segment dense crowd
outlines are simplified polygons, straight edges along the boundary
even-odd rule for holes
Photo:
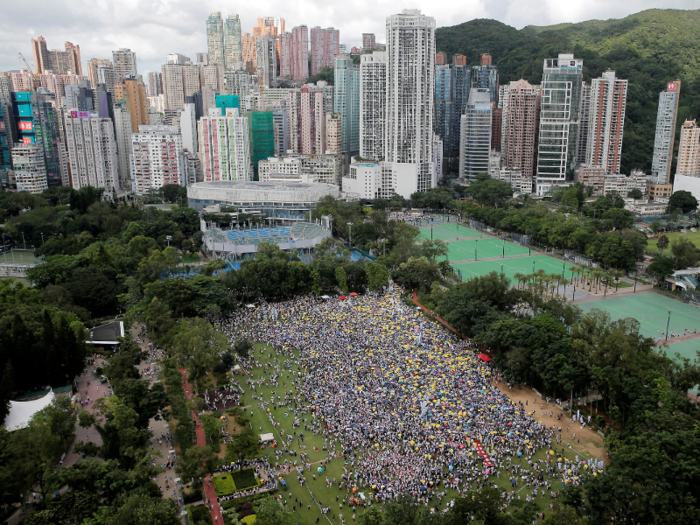
[[[259,408],[266,411],[282,445],[276,452],[279,468],[295,466],[301,484],[309,473],[316,479],[316,471],[305,457],[304,431],[323,436],[329,459],[343,455],[347,461],[342,479],[325,480],[328,487],[334,486],[346,493],[345,502],[359,489],[370,494],[368,499],[385,500],[406,492],[426,503],[434,496],[440,498],[448,487],[460,492],[493,482],[493,476],[507,475],[513,489],[523,483],[553,497],[561,486],[557,481],[578,483],[581,471],[596,467],[582,460],[572,463],[551,449],[549,460],[532,458],[538,450],[556,447],[557,428],[541,425],[523,405],[514,403],[496,387],[496,379],[489,365],[478,358],[470,343],[456,340],[452,335],[404,304],[397,289],[383,295],[369,295],[346,300],[303,297],[274,307],[280,312],[277,323],[270,322],[268,306],[238,313],[220,324],[233,341],[242,335],[271,345],[275,350],[253,354],[243,368],[262,367],[263,379],[246,379]],[[294,428],[282,428],[270,406],[294,415]],[[264,384],[274,389],[271,398],[259,393],[257,387]],[[504,500],[515,497],[515,492],[503,493]],[[295,362],[306,371],[294,371]]]

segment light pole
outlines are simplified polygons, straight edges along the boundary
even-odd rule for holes
[[[349,230],[349,244],[352,245],[351,228],[353,224],[352,222],[348,222]]]
[[[478,260],[478,255],[477,251],[478,245],[478,239],[476,239],[475,242],[475,260]]]
[[[665,336],[666,341],[668,340],[669,330],[670,323],[671,311],[668,311],[667,327],[666,332],[666,338]]]
[[[172,239],[172,236],[168,235],[166,237],[167,244],[169,248],[169,243]]]
[[[44,243],[43,232],[41,234],[42,243],[42,247]]]

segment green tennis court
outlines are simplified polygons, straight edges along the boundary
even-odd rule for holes
[[[470,260],[471,261],[497,257],[501,258],[505,252],[505,256],[522,255],[527,255],[529,250],[525,247],[491,237],[484,237],[483,239],[479,239],[459,241],[451,241],[447,242],[448,248],[448,258],[449,262]]]
[[[579,305],[584,313],[596,308],[607,311],[613,320],[630,317],[637,319],[640,324],[640,333],[648,337],[656,338],[661,337],[661,332],[665,332],[670,310],[671,311],[669,332],[680,333],[685,329],[700,329],[700,310],[688,304],[654,293],[647,294],[635,295],[586,303]],[[682,351],[685,347],[679,347],[676,351]],[[677,343],[675,346],[684,343]]]
[[[680,354],[681,358],[688,358],[692,360],[696,357],[697,352],[700,352],[700,338],[671,344],[670,343],[666,353],[669,357],[675,358],[676,353]],[[669,339],[669,343],[673,342]]]
[[[556,273],[561,275],[563,270],[565,278],[569,279],[572,275],[569,269],[571,265],[545,255],[526,257],[485,261],[481,261],[457,264],[453,265],[454,268],[461,270],[463,280],[465,281],[477,276],[485,275],[493,271],[499,273],[502,271],[510,280],[513,285],[517,284],[513,278],[516,273],[526,274],[530,274],[542,269],[547,273]],[[479,247],[479,256],[481,257],[481,247]]]
[[[432,230],[432,240],[443,240],[465,238],[479,238],[485,235],[482,233],[454,223],[450,224],[444,224],[422,227],[421,226],[420,241],[431,240],[431,228]]]

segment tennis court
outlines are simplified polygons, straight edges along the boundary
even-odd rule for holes
[[[700,351],[700,339],[693,339],[691,340],[670,344],[666,352],[669,357],[675,358],[676,353],[680,354],[681,358],[688,358],[692,360],[696,357],[696,353]],[[669,343],[673,342],[670,339]]]
[[[419,239],[422,241],[431,240],[431,228],[432,230],[432,240],[443,240],[465,238],[478,238],[483,237],[484,234],[479,232],[454,223],[450,224],[444,224],[422,227]]]
[[[449,262],[470,260],[470,261],[496,257],[519,255],[528,255],[528,249],[519,245],[490,237],[486,237],[481,239],[458,241],[451,241],[447,242],[448,250],[448,257]]]
[[[465,281],[477,276],[485,275],[493,271],[499,273],[503,272],[510,280],[512,285],[518,284],[512,279],[516,273],[526,274],[530,274],[542,269],[547,273],[556,273],[561,275],[563,271],[565,278],[569,279],[572,275],[569,269],[571,265],[545,255],[534,256],[517,258],[486,261],[480,261],[453,265],[454,268],[461,270],[463,280]],[[481,258],[481,248],[479,245],[479,255]]]
[[[695,307],[655,293],[640,294],[612,299],[592,302],[579,305],[584,313],[596,308],[607,311],[613,320],[630,317],[637,319],[640,323],[640,333],[648,337],[661,338],[661,332],[665,332],[670,310],[671,313],[669,331],[677,334],[683,332],[684,329],[700,329],[700,310]],[[676,351],[681,351],[684,347],[679,347]]]

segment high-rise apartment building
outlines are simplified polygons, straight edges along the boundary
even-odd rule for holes
[[[435,18],[421,14],[420,10],[408,9],[387,18],[387,105],[384,152],[386,161],[392,163],[391,189],[383,186],[384,193],[393,191],[407,198],[416,191],[424,191],[437,185],[436,159],[435,152],[436,142],[433,130],[435,75]]]
[[[134,192],[139,195],[143,195],[152,189],[159,189],[166,184],[173,184],[184,185],[185,173],[182,139],[179,129],[175,126],[139,126],[138,133],[133,133],[131,137],[131,161]]]
[[[275,38],[264,36],[257,39],[256,44],[256,52],[257,74],[262,83],[262,87],[274,87],[277,76],[277,51]]]
[[[276,107],[272,109],[274,144],[274,152],[275,156],[285,155],[290,148],[290,136],[288,110],[288,103],[283,106],[281,107]]]
[[[11,164],[10,143],[8,140],[8,136],[11,141],[11,135],[8,128],[5,123],[5,114],[9,109],[9,105],[0,99],[0,170],[11,169]]]
[[[332,93],[333,88],[320,85],[326,83],[319,82],[319,85],[308,84],[299,89],[291,90],[289,95],[290,141],[290,148],[294,153],[313,154],[324,154],[326,149],[325,114],[333,112],[332,94],[328,101],[328,92]]]
[[[536,146],[539,118],[539,97],[536,89],[523,79],[509,85],[507,103],[502,115],[501,165],[508,171],[517,171],[531,180],[534,173]]]
[[[579,130],[576,148],[576,164],[586,164],[589,131],[591,99],[591,86],[584,82],[582,82],[581,91],[581,100],[579,112]]]
[[[94,89],[99,82],[98,75],[98,68],[102,66],[110,68],[113,68],[113,65],[111,61],[106,59],[93,58],[87,61],[87,75],[91,85]]]
[[[225,71],[232,71],[238,68],[242,60],[241,41],[242,37],[241,24],[238,14],[230,14],[227,18],[224,24],[224,67]]]
[[[162,72],[152,71],[148,73],[148,82],[149,86],[148,95],[152,97],[155,97],[163,94]]]
[[[256,74],[257,64],[257,57],[256,38],[248,33],[244,33],[241,40],[242,52],[242,60],[244,69],[252,75]]]
[[[121,48],[112,52],[115,82],[118,82],[122,79],[131,78],[138,78],[138,73],[136,53],[127,48]]]
[[[466,57],[462,55],[454,55],[452,64],[448,66],[446,53],[436,53],[434,130],[444,143],[444,157],[459,157],[460,131],[461,116],[464,112],[469,96],[471,72],[466,63]]]
[[[119,189],[118,163],[117,146],[112,121],[108,118],[100,118],[96,112],[91,112],[87,117],[78,112],[69,112],[65,118],[66,144],[70,166],[71,180],[71,187],[76,190],[86,186],[91,186],[97,188],[104,188],[106,194],[111,194]]]
[[[345,54],[336,58],[334,73],[334,113],[341,115],[342,133],[342,152],[352,156],[359,153],[359,135],[360,77],[359,68],[353,65],[353,59]]]
[[[221,12],[212,12],[206,22],[206,30],[208,50],[208,64],[219,64],[224,65],[224,37],[223,22],[221,16]]]
[[[180,115],[180,127],[183,144],[183,148],[191,153],[198,153],[198,136],[195,103],[185,103]]]
[[[628,81],[616,78],[614,71],[607,71],[602,74],[602,77],[591,80],[589,113],[588,114],[588,132],[585,165],[603,167],[607,173],[615,174],[620,173],[621,156],[627,92]]]
[[[237,95],[240,101],[241,100],[248,95],[251,89],[251,74],[247,71],[242,69],[228,72],[225,73],[226,94]]]
[[[185,65],[164,64],[161,68],[163,87],[165,98],[165,109],[174,110],[181,109],[186,101],[186,97],[192,96],[196,93],[202,91],[202,84],[200,78],[200,68],[191,64]],[[221,66],[210,65],[203,68],[211,68],[217,73]],[[223,78],[220,82],[217,75],[215,80],[215,84],[223,83]]]
[[[676,169],[676,175],[700,177],[700,127],[698,127],[695,120],[687,120],[681,125],[680,136],[680,141]]]
[[[339,155],[343,153],[342,130],[342,116],[337,113],[327,113],[325,125],[326,133],[326,152]]]
[[[339,39],[340,31],[333,28],[322,29],[318,26],[310,29],[310,31],[311,75],[316,75],[322,67],[333,67],[336,57],[340,54],[339,49],[340,43]]]
[[[119,184],[122,191],[133,192],[130,162],[132,125],[130,112],[124,104],[114,105],[113,111],[114,119],[115,138],[117,145]]]
[[[307,26],[304,25],[293,28],[291,33],[287,32],[282,34],[279,39],[280,53],[280,75],[290,78],[292,80],[305,80],[309,75],[308,59],[309,39]]]
[[[70,85],[77,85],[81,82],[81,77],[74,75],[61,75],[50,73],[45,73],[38,76],[40,85],[56,95],[57,102],[61,100],[65,97],[65,86]]]
[[[223,94],[225,90],[224,89],[225,82],[223,66],[216,64],[198,67],[200,80],[200,88],[208,86],[217,91],[218,94]]]
[[[243,115],[248,119],[248,123],[250,143],[250,153],[253,169],[253,180],[259,180],[259,162],[264,159],[273,156],[275,151],[275,139],[273,117],[272,111],[248,111]]]
[[[31,41],[35,66],[35,74],[41,74],[50,71],[55,74],[71,74],[82,75],[82,70],[80,52],[80,47],[69,42],[65,42],[65,50],[49,50],[45,39],[41,35],[36,39],[32,39]]]
[[[11,151],[13,169],[15,173],[18,192],[25,191],[35,194],[41,193],[48,188],[47,181],[47,174],[43,149],[41,145],[29,142],[24,144],[20,143],[14,145]]]
[[[254,36],[277,36],[283,34],[285,31],[285,21],[283,18],[266,16],[257,19],[257,27],[254,28]]]
[[[563,184],[567,180],[567,175],[572,174],[576,158],[581,98],[583,60],[574,58],[573,54],[559,54],[558,58],[544,60],[541,94],[541,106],[539,130],[537,167],[535,187],[537,195],[544,195],[555,185]]]
[[[138,132],[140,126],[148,124],[148,105],[145,85],[133,78],[129,78],[115,85],[114,100],[115,103],[123,103],[128,109],[131,117],[132,125],[132,133]]]
[[[18,72],[10,72],[10,79],[13,86],[14,91],[19,92],[30,91],[34,91],[35,88],[34,83],[34,78],[28,71],[23,69]]]
[[[374,50],[376,46],[376,39],[374,33],[362,33],[362,51],[365,52]]]
[[[62,105],[67,109],[76,109],[82,111],[93,111],[95,108],[95,90],[88,88],[88,81],[84,80],[77,84],[71,84],[64,86],[65,96]]]
[[[184,65],[188,63],[191,63],[191,59],[182,54],[178,53],[171,53],[166,56],[166,64]]]
[[[94,85],[95,87],[100,84],[104,85],[107,92],[114,93],[114,87],[116,83],[116,77],[114,72],[114,68],[107,65],[100,65],[97,69],[97,84]]]
[[[208,53],[196,53],[196,65],[199,66],[208,65]]]
[[[360,64],[360,121],[359,125],[360,141],[360,157],[378,161],[384,159],[384,130],[386,114],[387,70],[387,53],[383,51],[376,51],[371,54],[362,54]]]
[[[471,88],[468,102],[464,113],[461,117],[460,134],[459,176],[468,179],[472,179],[481,173],[488,173],[489,163],[489,157],[491,150],[492,126],[492,112],[491,93],[488,88]]]
[[[666,90],[660,93],[656,125],[654,148],[651,171],[658,184],[670,183],[670,178],[673,156],[677,117],[681,85],[681,81],[677,81],[669,82]]]
[[[497,67],[492,64],[492,56],[489,54],[481,54],[480,65],[472,67],[471,76],[471,88],[488,89],[491,97],[491,102],[497,103],[498,99],[499,76]]]
[[[226,108],[225,112],[220,108],[212,108],[209,112],[209,116],[201,118],[199,122],[199,144],[200,158],[202,162],[203,181],[237,180],[248,181],[253,180],[251,165],[248,119],[240,116],[237,108]]]

